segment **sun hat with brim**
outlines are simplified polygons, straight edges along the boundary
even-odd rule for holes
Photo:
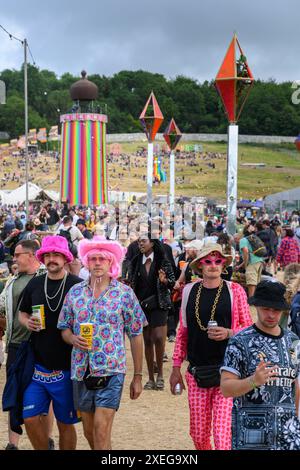
[[[260,307],[272,308],[276,310],[289,310],[290,307],[286,300],[284,296],[286,291],[286,287],[280,281],[272,280],[264,280],[259,283],[256,288],[254,296],[250,297],[248,300],[249,305]]]
[[[52,236],[47,236],[43,238],[41,247],[36,253],[36,257],[39,262],[43,263],[43,258],[45,254],[50,253],[57,253],[61,254],[66,258],[66,262],[68,263],[72,262],[74,258],[68,247],[68,243],[66,238],[58,235]]]
[[[193,249],[199,251],[203,248],[203,241],[201,240],[194,240],[192,241],[191,241],[185,245],[185,249]]]
[[[204,246],[199,253],[199,256],[194,260],[190,263],[190,267],[195,273],[199,273],[199,275],[202,271],[202,267],[200,263],[199,265],[199,261],[213,252],[217,252],[226,260],[225,262],[225,266],[229,266],[232,262],[232,256],[230,255],[226,255],[223,253],[221,245],[215,243],[211,243]]]
[[[104,237],[95,235],[92,240],[86,239],[81,240],[78,245],[78,256],[85,266],[89,252],[94,251],[92,252],[98,251],[100,252],[104,250],[112,253],[115,257],[117,262],[120,263],[122,262],[124,257],[127,250],[117,241],[108,240]]]

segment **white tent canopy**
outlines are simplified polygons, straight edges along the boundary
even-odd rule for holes
[[[278,208],[279,206],[283,208],[284,207],[294,204],[295,206],[300,207],[300,187],[299,187],[288,190],[276,193],[270,195],[266,197],[265,196],[264,203],[265,207],[272,209]]]
[[[9,192],[0,191],[1,202],[2,204],[13,205],[23,203],[26,201],[26,183],[18,188]],[[29,201],[39,200],[44,194],[49,200],[58,201],[59,199],[59,193],[54,191],[47,191],[32,183],[28,183],[28,191]]]

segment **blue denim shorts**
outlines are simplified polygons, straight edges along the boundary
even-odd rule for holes
[[[107,408],[117,410],[119,409],[123,387],[125,378],[125,374],[120,373],[112,376],[105,388],[97,390],[88,390],[83,381],[73,381],[73,391],[74,405],[76,410],[84,412],[95,412],[95,408]]]
[[[51,371],[39,365],[35,365],[34,375],[31,382],[24,393],[23,400],[23,419],[41,415],[47,415],[49,410],[50,402],[53,402],[54,415],[59,422],[66,424],[74,424],[78,422],[78,416],[73,404],[72,383],[70,376],[70,371]]]

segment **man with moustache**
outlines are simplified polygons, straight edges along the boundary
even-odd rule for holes
[[[78,421],[76,412],[73,405],[72,384],[70,379],[71,359],[71,347],[62,340],[60,332],[57,328],[58,317],[65,297],[70,288],[82,280],[78,277],[66,272],[65,265],[73,261],[73,256],[69,250],[67,240],[60,236],[48,236],[43,239],[41,248],[36,252],[37,260],[46,266],[47,271],[45,275],[36,277],[29,282],[24,290],[19,315],[20,323],[32,332],[31,338],[35,362],[35,368],[31,383],[25,391],[23,405],[23,417],[28,436],[35,450],[46,450],[48,446],[48,437],[45,427],[38,416],[48,413],[50,402],[53,401],[53,408],[57,423],[60,437],[59,442],[60,450],[74,450],[76,446],[76,433],[73,424]],[[45,317],[45,329],[33,315],[33,310],[44,311]]]
[[[274,280],[269,280],[258,283],[254,296],[249,299],[249,304],[256,306],[258,319],[256,323],[239,333],[229,341],[225,354],[224,363],[221,369],[221,390],[224,396],[234,398],[234,404],[232,412],[232,449],[237,450],[300,450],[300,423],[296,416],[295,391],[299,398],[299,387],[297,378],[299,374],[299,338],[291,331],[282,329],[279,325],[282,311],[289,308],[284,296],[286,288],[282,283]]]
[[[198,256],[191,264],[191,269],[204,278],[189,284],[184,288],[181,309],[180,327],[176,339],[173,361],[173,369],[170,379],[171,393],[176,394],[176,386],[185,389],[180,369],[183,362],[187,357],[189,364],[186,376],[190,414],[190,434],[197,450],[211,450],[211,436],[213,435],[215,450],[229,450],[231,446],[231,419],[232,399],[223,397],[220,388],[220,376],[219,369],[222,364],[228,339],[241,329],[251,325],[251,320],[245,292],[239,284],[223,280],[221,276],[223,269],[230,265],[232,260],[232,256],[223,254],[221,245],[216,244],[208,244],[202,248]]]

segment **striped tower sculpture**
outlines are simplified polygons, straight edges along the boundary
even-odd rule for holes
[[[97,206],[108,202],[108,193],[106,155],[106,131],[107,115],[96,113],[94,107],[94,101],[98,95],[98,89],[95,84],[86,79],[86,73],[82,71],[82,79],[72,85],[70,91],[72,99],[74,103],[70,113],[62,115],[60,119],[62,125],[61,136],[61,182],[60,189],[61,201],[67,202],[72,206],[77,205],[90,206],[92,205]]]

